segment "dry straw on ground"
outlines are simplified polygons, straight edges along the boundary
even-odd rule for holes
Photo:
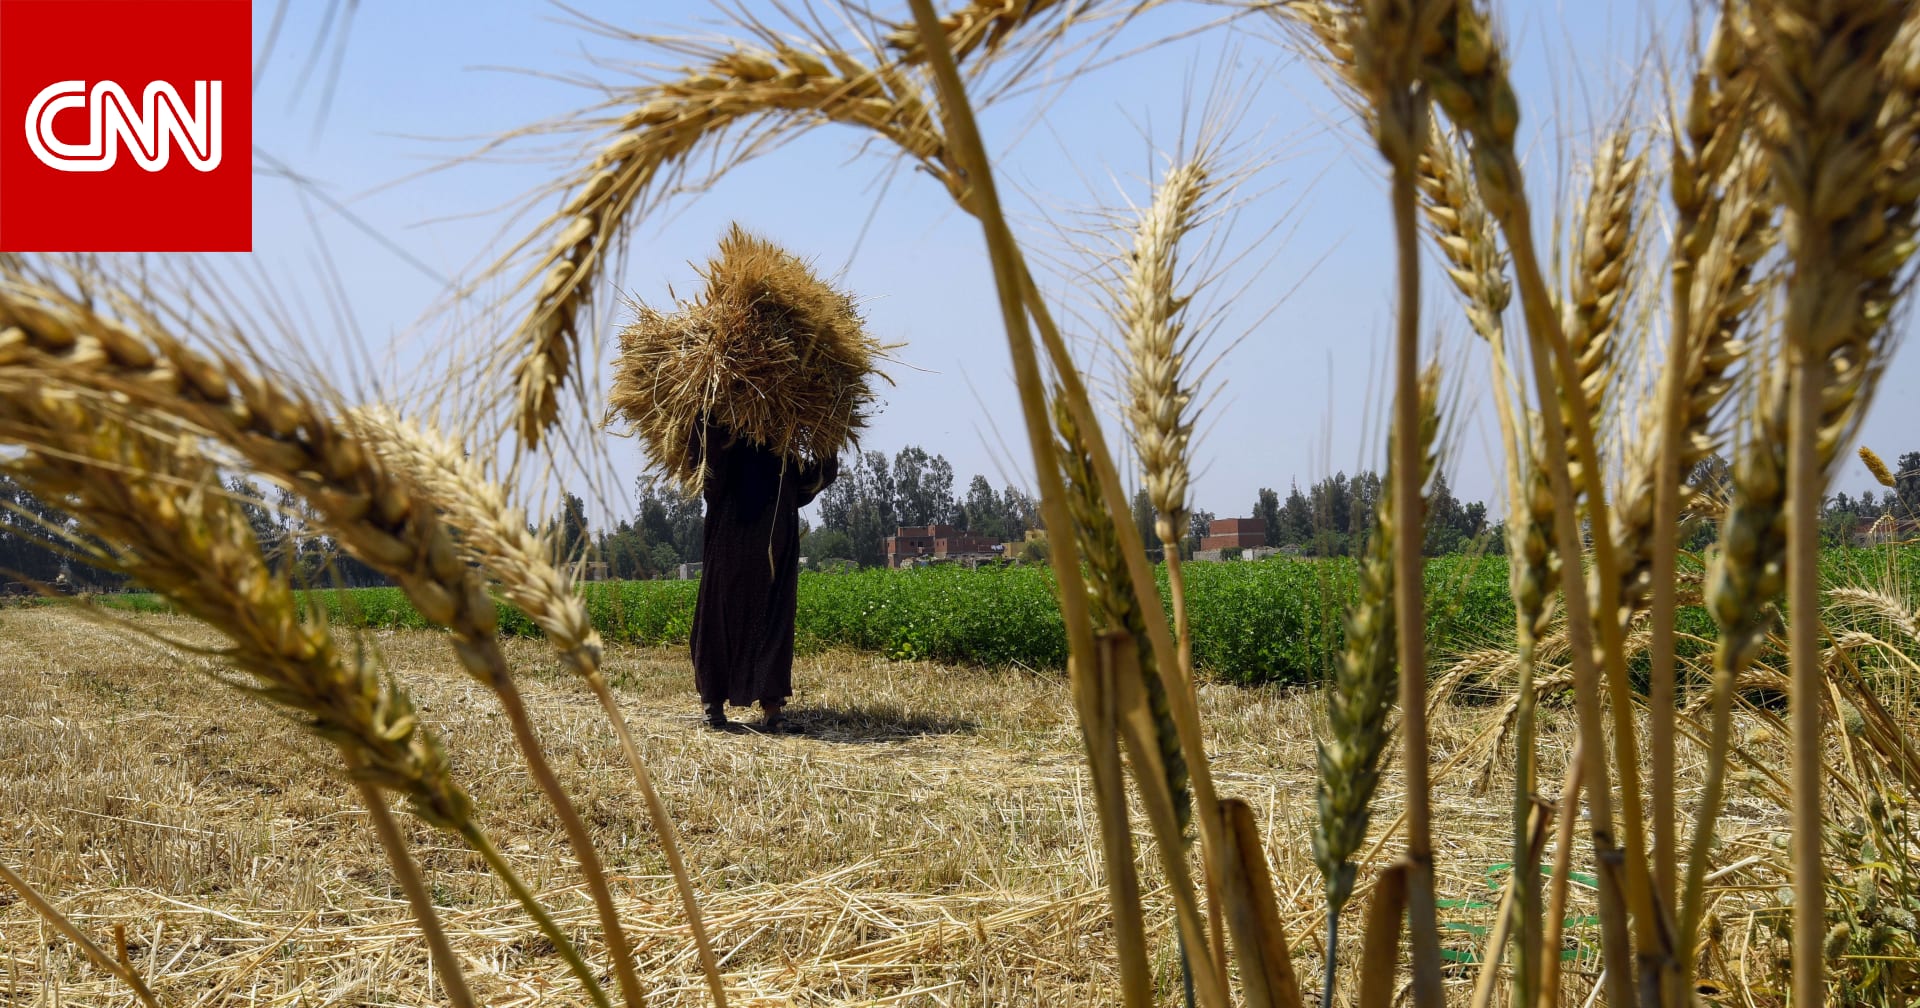
[[[1117,979],[1084,754],[1063,681],[1024,672],[898,664],[844,652],[800,659],[795,715],[813,734],[795,739],[704,734],[687,711],[685,652],[611,646],[604,666],[687,845],[732,1005],[1113,1005]],[[311,1004],[435,1003],[422,944],[361,813],[326,763],[326,752],[265,709],[234,705],[226,692],[174,688],[199,656],[114,632],[54,609],[0,611],[0,786],[23,799],[0,810],[0,854],[97,937],[125,922],[133,957],[166,1004],[216,1003],[224,996]],[[574,678],[555,672],[544,644],[510,641],[507,656],[551,739],[554,763],[604,851],[653,1006],[710,1005],[670,879],[608,722]],[[1205,685],[1200,697],[1220,785],[1255,811],[1301,978],[1317,977],[1324,902],[1309,851],[1312,727],[1319,705],[1311,693]],[[556,827],[488,696],[451,665],[434,633],[407,631],[371,635],[472,788],[482,823],[571,935],[593,934],[593,911],[555,851]],[[401,818],[479,999],[491,1005],[583,1003],[561,964],[477,858],[411,817]],[[125,999],[118,981],[83,964],[20,903],[0,903],[0,1003],[32,1004],[38,991],[73,1005]],[[1485,902],[1490,868],[1508,858],[1498,836],[1504,799],[1472,791],[1469,764],[1435,776],[1449,815],[1438,827],[1444,898]],[[1157,872],[1143,878],[1155,976],[1166,1004],[1178,998],[1168,903]],[[1766,847],[1779,813],[1741,794],[1727,839],[1736,859]],[[1490,709],[1446,706],[1434,715],[1434,742],[1444,752],[1474,751]],[[1557,774],[1572,738],[1568,718],[1554,711],[1542,723],[1544,769]],[[1769,860],[1717,882],[1714,897],[1744,902],[1743,885],[1779,880]],[[195,645],[216,642],[206,629],[179,618],[141,617],[140,626]],[[1490,907],[1450,910],[1448,922],[1489,924]],[[1404,783],[1389,766],[1380,799],[1388,804]],[[1373,853],[1391,822],[1379,816],[1362,852]],[[1591,954],[1593,930],[1577,926],[1567,939]],[[1450,949],[1470,951],[1471,935],[1454,930]],[[47,746],[44,724],[59,723],[60,746]]]
[[[853,446],[875,398],[872,383],[885,348],[868,334],[852,296],[823,282],[803,260],[734,224],[721,241],[718,254],[705,268],[702,294],[670,316],[643,304],[622,333],[609,407],[641,438],[653,463],[685,484],[699,486],[710,448],[706,438],[722,436],[699,425],[702,419],[792,460],[806,462],[832,458]]]

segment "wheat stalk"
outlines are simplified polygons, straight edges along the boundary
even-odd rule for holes
[[[1420,57],[1432,47],[1448,4],[1431,0],[1363,0],[1350,24],[1354,46],[1353,76],[1374,112],[1374,139],[1390,170],[1390,204],[1395,228],[1397,286],[1391,469],[1402,475],[1391,487],[1393,590],[1406,799],[1406,879],[1413,998],[1419,1008],[1438,1008],[1442,1001],[1431,821],[1426,693],[1428,671],[1426,658],[1423,548],[1426,511],[1424,480],[1411,477],[1424,471],[1419,360],[1420,266],[1418,248],[1419,159],[1430,138],[1431,99],[1420,77]],[[1323,992],[1323,1004],[1331,1006],[1331,983]]]
[[[1642,609],[1651,608],[1649,688],[1654,875],[1660,891],[1681,901],[1676,968],[1668,972],[1664,996],[1672,1003],[1685,996],[1693,968],[1692,944],[1677,867],[1677,818],[1674,802],[1676,721],[1674,616],[1676,609],[1677,516],[1686,475],[1715,447],[1709,424],[1733,384],[1727,374],[1745,351],[1744,326],[1763,285],[1756,280],[1756,265],[1772,246],[1774,234],[1766,164],[1746,124],[1759,112],[1736,5],[1726,4],[1699,58],[1684,116],[1674,117],[1669,191],[1674,212],[1671,273],[1669,350],[1640,449],[1629,456],[1625,481],[1615,505],[1613,539],[1621,550],[1619,618],[1624,629]],[[1710,764],[1723,754],[1709,752]]]
[[[1324,735],[1316,741],[1318,818],[1312,838],[1313,853],[1326,885],[1328,931],[1322,1004],[1331,1003],[1340,914],[1351,895],[1357,870],[1352,858],[1365,840],[1380,771],[1379,762],[1389,740],[1387,717],[1397,689],[1394,543],[1411,530],[1394,516],[1391,487],[1410,476],[1388,465],[1381,506],[1377,508],[1359,570],[1360,595],[1345,617],[1345,644],[1327,691],[1327,723]],[[1416,435],[1420,468],[1412,478],[1423,487],[1431,477],[1437,458],[1434,448],[1438,430],[1438,370],[1429,367],[1420,382],[1420,422]]]
[[[1056,449],[1074,534],[1087,568],[1087,584],[1105,684],[1115,697],[1117,722],[1133,763],[1143,799],[1174,888],[1183,961],[1191,978],[1196,960],[1221,985],[1198,937],[1203,931],[1186,860],[1193,817],[1193,799],[1188,770],[1163,677],[1158,673],[1154,651],[1137,646],[1146,635],[1145,619],[1121,552],[1114,520],[1102,504],[1091,455],[1060,389],[1052,396],[1052,416],[1058,435]]]
[[[1613,712],[1615,764],[1619,769],[1624,851],[1616,843],[1606,755],[1600,745],[1586,747],[1591,832],[1602,877],[1602,932],[1610,1000],[1625,1004],[1633,991],[1630,923],[1643,953],[1658,965],[1672,962],[1671,933],[1664,910],[1652,892],[1641,810],[1637,743],[1617,612],[1616,563],[1599,467],[1583,466],[1578,490],[1573,483],[1567,448],[1572,443],[1582,458],[1596,458],[1593,419],[1585,408],[1562,409],[1581,395],[1575,352],[1555,313],[1537,254],[1519,160],[1513,144],[1520,114],[1500,47],[1485,14],[1469,2],[1454,4],[1424,62],[1421,72],[1450,118],[1473,139],[1474,174],[1482,198],[1507,237],[1534,351],[1531,355],[1535,390],[1541,404],[1546,470],[1553,491],[1555,539],[1562,563],[1561,581],[1577,679],[1576,700],[1583,733],[1599,739],[1604,712],[1600,693],[1604,686]],[[1579,562],[1583,550],[1576,504],[1583,494],[1591,517],[1597,598],[1591,598]],[[1624,859],[1624,878],[1615,878],[1615,866]]]
[[[587,683],[613,726],[662,845],[712,995],[718,1008],[726,1006],[725,988],[672,821],[637,750],[625,718],[600,667],[603,647],[585,604],[565,572],[552,561],[553,545],[531,531],[523,511],[508,504],[506,491],[454,444],[435,432],[414,425],[385,407],[355,410],[348,421],[375,451],[414,481],[414,485],[458,533],[458,544],[467,561],[480,565],[499,586],[504,597],[542,629],[569,669]]]
[[[1679,900],[1676,968],[1668,973],[1665,997],[1676,1002],[1689,989],[1694,938],[1685,889],[1678,885],[1674,755],[1676,724],[1674,616],[1676,609],[1677,516],[1685,477],[1714,448],[1709,423],[1732,385],[1727,372],[1745,351],[1744,324],[1762,286],[1755,280],[1756,264],[1772,246],[1773,203],[1768,190],[1766,165],[1745,125],[1759,111],[1733,5],[1726,6],[1702,55],[1684,121],[1674,131],[1670,193],[1675,213],[1670,311],[1670,347],[1655,401],[1651,434],[1628,460],[1627,479],[1615,506],[1614,540],[1625,552],[1619,568],[1622,626],[1644,607],[1651,607],[1649,688],[1654,870],[1660,890]],[[1723,751],[1709,751],[1709,764],[1721,762]]]
[[[1512,516],[1506,524],[1512,595],[1515,601],[1519,709],[1515,764],[1514,837],[1516,863],[1524,859],[1527,825],[1535,804],[1533,760],[1534,642],[1545,626],[1558,564],[1549,540],[1552,499],[1542,467],[1522,468],[1537,437],[1521,424],[1513,398],[1515,387],[1508,362],[1503,314],[1511,300],[1506,254],[1499,245],[1497,226],[1476,191],[1455,140],[1435,121],[1417,160],[1415,175],[1423,217],[1446,262],[1446,274],[1463,301],[1470,326],[1490,347],[1494,377],[1494,397],[1506,458]],[[1328,70],[1347,105],[1369,124],[1375,121],[1375,109],[1363,96],[1353,37],[1358,16],[1351,7],[1318,0],[1307,0],[1284,8],[1312,39],[1303,49]],[[1515,957],[1515,984],[1524,1003],[1530,1003],[1536,969],[1539,922],[1539,881],[1534,875],[1517,875],[1520,949]]]
[[[1793,992],[1797,1004],[1813,1004],[1824,996],[1825,875],[1821,855],[1821,692],[1824,678],[1819,652],[1818,509],[1839,444],[1872,392],[1899,272],[1912,253],[1920,170],[1916,159],[1916,92],[1920,92],[1920,53],[1914,45],[1920,22],[1908,5],[1842,0],[1765,0],[1754,7],[1761,85],[1778,111],[1779,127],[1767,136],[1788,228],[1786,245],[1792,266],[1786,280],[1784,339],[1787,354],[1786,551],[1792,682]]]
[[[1055,391],[1052,412],[1059,439],[1056,448],[1076,537],[1082,548],[1088,575],[1087,584],[1096,633],[1125,634],[1136,641],[1145,637],[1145,620],[1120,554],[1115,523],[1100,502],[1090,454],[1060,392]],[[1144,651],[1138,660],[1144,676],[1141,687],[1153,720],[1155,743],[1175,818],[1183,837],[1192,826],[1192,798],[1188,774],[1162,680],[1154,668],[1152,651]]]
[[[1069,650],[1069,670],[1077,717],[1087,749],[1094,787],[1120,964],[1123,1003],[1130,1008],[1146,1008],[1154,1001],[1123,778],[1114,741],[1116,715],[1113,696],[1099,676],[1087,591],[1060,468],[1047,396],[1026,308],[1026,268],[1000,206],[992,171],[951,52],[942,39],[927,47],[932,73],[942,98],[944,117],[955,142],[955,158],[973,180],[971,209],[982,226],[991,261],[1031,455],[1040,492],[1040,509],[1050,533],[1050,565],[1055,576]],[[938,24],[928,0],[909,0],[923,38],[935,38]]]

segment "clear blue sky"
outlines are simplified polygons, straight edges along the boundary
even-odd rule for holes
[[[1228,286],[1247,285],[1232,301],[1221,341],[1246,333],[1215,373],[1218,395],[1203,418],[1194,504],[1224,516],[1248,513],[1257,489],[1378,464],[1385,399],[1380,387],[1391,315],[1390,234],[1377,156],[1360,144],[1329,90],[1277,46],[1272,26],[1248,20],[1252,32],[1207,31],[1054,87],[1038,125],[1032,100],[1015,100],[990,111],[982,122],[1037,258],[1058,256],[1062,241],[1045,218],[1144,198],[1150,144],[1176,144],[1184,100],[1233,57],[1229,77],[1261,83],[1240,138],[1274,162],[1253,181],[1237,234],[1248,239],[1285,220]],[[312,356],[350,355],[367,362],[361,392],[418,385],[421,365],[413,342],[389,357],[388,344],[416,327],[441,295],[440,277],[462,276],[498,249],[505,213],[561,170],[555,161],[469,165],[408,179],[472,147],[471,138],[501,134],[594,102],[596,93],[543,75],[587,73],[610,86],[632,81],[588,64],[588,53],[643,61],[674,58],[583,33],[558,8],[527,1],[361,3],[351,23],[324,121],[319,102],[335,49],[324,47],[303,91],[297,85],[328,10],[323,0],[294,0],[256,98],[256,143],[406,251],[403,258],[300,189],[266,173],[257,177],[254,267],[306,313],[301,338]],[[867,300],[871,328],[884,340],[906,343],[867,446],[890,452],[912,442],[948,457],[963,484],[972,472],[1027,485],[1027,464],[999,316],[979,230],[927,176],[899,171],[868,227],[868,215],[893,165],[851,129],[827,126],[735,170],[709,192],[677,198],[637,228],[619,288],[653,304],[696,283],[689,262],[703,260],[727,222],[736,219],[816,261]],[[1657,77],[1641,58],[1654,31],[1672,43],[1685,31],[1682,0],[1504,4],[1540,213],[1563,199],[1552,166],[1591,151],[1590,122],[1612,122],[1628,100],[1656,101]],[[1483,394],[1487,367],[1437,269],[1427,270],[1426,307],[1440,329],[1462,393],[1446,470],[1461,497],[1487,499],[1496,514],[1497,431]],[[645,32],[712,33],[720,19],[704,1],[575,2],[584,13]],[[1913,408],[1897,393],[1915,379],[1911,352],[1894,360],[1864,438],[1889,458],[1915,444]],[[1194,5],[1152,11],[1114,44],[1117,52],[1215,20],[1221,9]],[[615,441],[598,485],[627,492],[641,464],[633,441]],[[1835,488],[1859,490],[1869,479],[1849,460]],[[258,0],[254,32],[263,40],[277,4]],[[351,322],[328,308],[328,287],[344,293]],[[777,25],[782,17],[761,2],[746,7]],[[322,279],[329,259],[338,282]]]

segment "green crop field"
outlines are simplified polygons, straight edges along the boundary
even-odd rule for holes
[[[1066,643],[1050,570],[1044,567],[940,568],[802,573],[799,584],[797,635],[802,652],[840,646],[881,653],[895,659],[1055,668],[1065,664]],[[1221,679],[1242,683],[1315,682],[1332,666],[1343,638],[1341,617],[1356,588],[1355,567],[1351,559],[1307,560],[1277,557],[1258,562],[1189,563],[1185,571],[1196,664]],[[1511,643],[1513,616],[1504,557],[1448,556],[1427,563],[1428,646],[1437,663],[1467,651]],[[583,584],[595,625],[608,640],[655,645],[684,644],[688,638],[698,586],[694,581],[633,581]],[[336,625],[372,628],[419,628],[425,624],[398,588],[312,591],[311,597]],[[1881,586],[1890,580],[1903,592],[1920,587],[1920,548],[1829,551],[1822,562],[1828,582]],[[1695,650],[1714,633],[1705,610],[1691,605],[1682,609],[1679,628]],[[540,631],[523,615],[502,603],[502,632],[535,637]],[[153,596],[118,596],[113,604],[144,610],[164,607]]]

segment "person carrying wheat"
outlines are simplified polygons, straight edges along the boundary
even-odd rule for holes
[[[699,297],[670,314],[636,304],[636,319],[622,331],[607,422],[622,416],[642,440],[653,463],[687,488],[701,490],[706,506],[702,572],[691,639],[695,684],[710,727],[730,730],[726,706],[762,706],[764,730],[791,731],[782,711],[791,694],[798,579],[798,512],[837,477],[839,453],[852,448],[875,397],[869,378],[878,375],[874,362],[889,349],[869,337],[852,296],[819,280],[805,261],[734,225],[702,272],[706,282]]]
[[[690,641],[696,685],[710,728],[731,730],[725,707],[761,705],[763,731],[786,733],[795,731],[782,712],[791,693],[798,578],[798,512],[838,476],[837,456],[813,463],[798,463],[704,419],[695,425],[690,453],[707,461],[703,492],[706,507],[702,569]]]

